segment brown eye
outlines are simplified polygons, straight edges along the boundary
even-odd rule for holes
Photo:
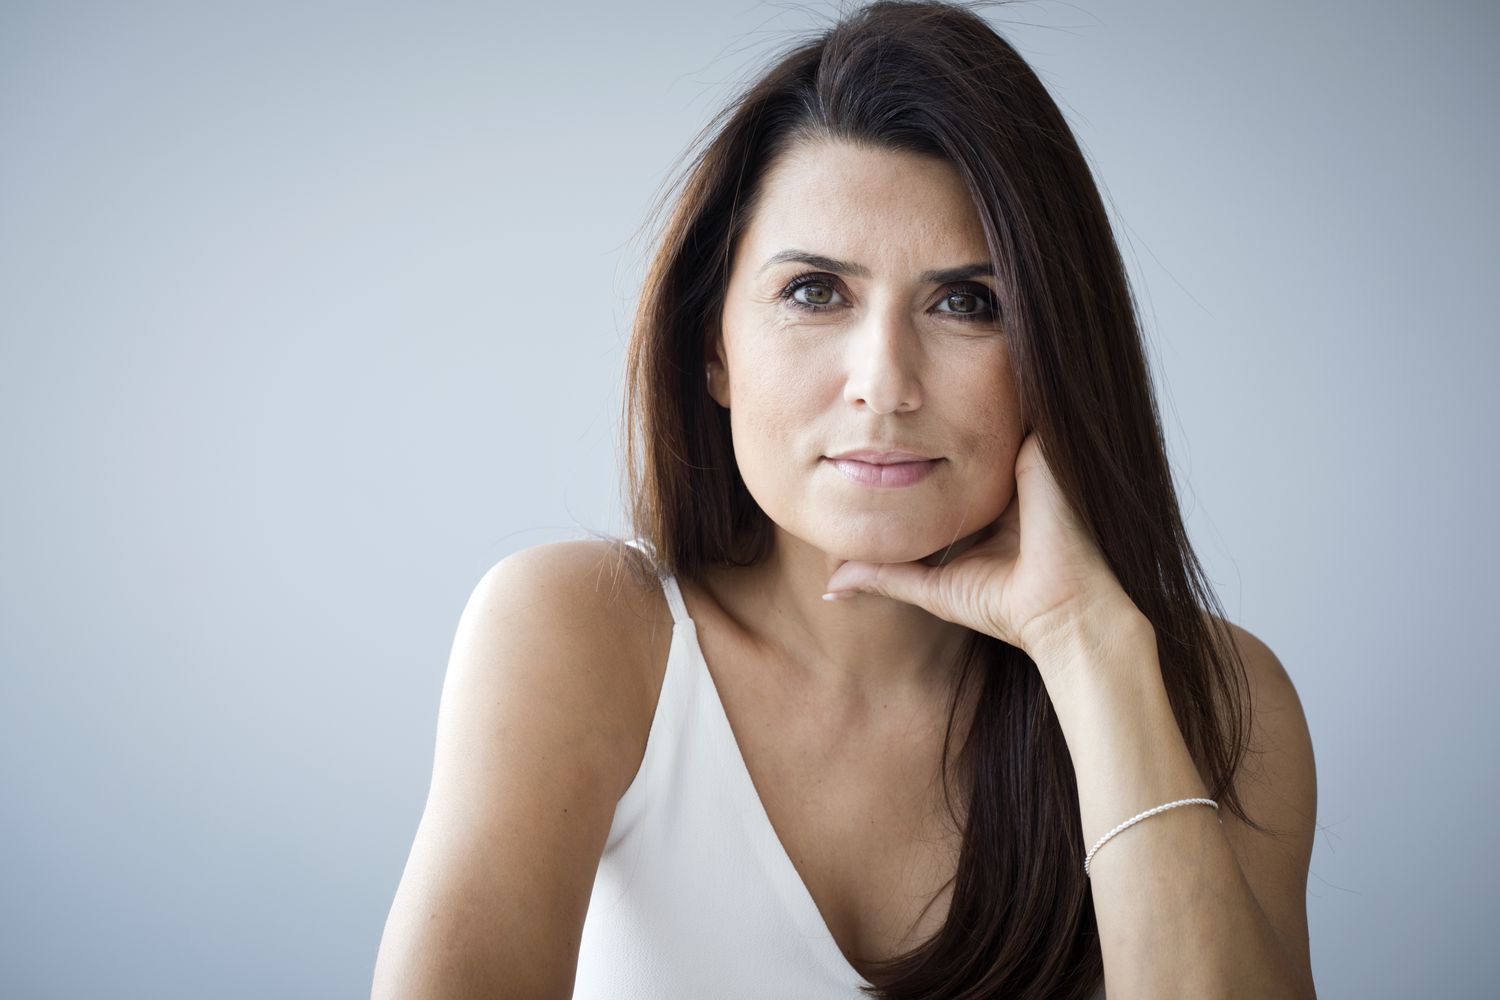
[[[811,297],[798,300],[815,305],[823,305],[831,302],[833,292],[831,288],[824,284],[815,282],[800,286],[799,291],[808,291]]]
[[[791,282],[781,293],[781,298],[794,308],[815,312],[822,311],[835,305],[834,297],[838,294],[832,283],[816,275],[803,275]],[[805,290],[807,295],[798,295]]]
[[[953,311],[964,313],[970,313],[978,311],[982,308],[982,303],[977,296],[970,293],[954,293],[947,298],[950,303],[961,303]]]
[[[997,318],[998,307],[993,294],[989,289],[982,286],[968,286],[952,290],[939,304],[951,307],[938,309],[964,321],[991,320]]]

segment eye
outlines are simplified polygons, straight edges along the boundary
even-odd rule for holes
[[[962,285],[952,286],[940,304],[957,304],[958,308],[939,309],[938,312],[945,312],[965,322],[992,321],[997,318],[998,304],[995,294],[986,286],[974,282]]]
[[[793,307],[811,312],[820,312],[833,306],[831,298],[837,294],[834,283],[821,274],[805,274],[797,277],[782,290],[780,297]],[[805,289],[809,290],[807,299],[798,298],[797,293]]]
[[[939,304],[950,308],[937,308],[937,312],[949,315],[962,322],[989,323],[998,322],[998,301],[994,292],[983,284],[970,282],[950,286],[946,294]],[[793,308],[810,313],[820,313],[837,307],[835,297],[839,295],[836,278],[820,273],[808,273],[794,278],[779,294],[779,298]],[[805,290],[806,296],[798,295]]]

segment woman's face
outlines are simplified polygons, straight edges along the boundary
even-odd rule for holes
[[[1025,430],[1004,332],[995,314],[996,289],[979,219],[955,169],[943,160],[832,141],[797,146],[771,165],[756,211],[735,249],[720,331],[709,345],[709,391],[728,410],[737,464],[752,497],[782,530],[836,557],[878,562],[912,561],[931,555],[996,520],[1014,495],[1014,462]],[[879,467],[836,458],[860,449],[903,450],[932,461]]]

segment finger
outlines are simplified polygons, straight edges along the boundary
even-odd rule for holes
[[[1032,448],[1026,450],[1025,458],[1016,464],[1016,515],[1020,525],[1043,525],[1049,515],[1066,507],[1061,489],[1042,451],[1040,443],[1036,442]]]
[[[828,601],[859,593],[878,595],[927,608],[932,576],[939,570],[917,562],[875,564],[850,561],[841,565],[829,579],[824,597]]]

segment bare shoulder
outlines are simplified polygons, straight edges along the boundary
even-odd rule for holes
[[[1308,769],[1307,778],[1311,778],[1312,753],[1310,734],[1301,699],[1289,670],[1266,642],[1243,626],[1224,619],[1214,618],[1213,622],[1225,628],[1233,641],[1235,650],[1244,666],[1250,694],[1251,724],[1250,748],[1252,757],[1263,759],[1269,754],[1290,752],[1295,761]],[[1260,775],[1260,768],[1256,765],[1255,774]]]
[[[587,539],[546,543],[518,551],[496,563],[478,582],[463,613],[468,622],[454,642],[501,642],[535,645],[533,655],[510,658],[551,675],[547,687],[566,697],[563,703],[590,715],[592,732],[615,741],[623,768],[620,793],[633,775],[649,728],[656,695],[651,666],[664,657],[673,622],[659,583],[646,575],[641,555],[621,542]],[[487,662],[481,656],[463,658],[470,662]]]
[[[1316,828],[1317,794],[1316,768],[1312,740],[1304,709],[1290,672],[1267,643],[1246,628],[1222,619],[1213,620],[1225,624],[1247,674],[1250,697],[1250,733],[1249,750],[1233,782],[1247,813],[1265,830],[1253,830],[1228,811],[1220,810],[1223,828],[1258,903],[1311,988],[1310,950],[1306,909],[1306,888]]]
[[[585,914],[617,803],[641,759],[650,723],[645,654],[663,630],[670,641],[670,613],[614,542],[589,540],[553,543],[522,550],[496,563],[477,581],[460,617],[440,697],[432,780],[423,816],[382,937],[372,996],[408,1000],[458,996],[566,996],[571,989]]]
[[[619,541],[598,539],[586,539],[545,543],[517,551],[490,567],[475,589],[475,597],[492,598],[503,588],[505,598],[517,600],[517,611],[529,605],[543,613],[569,619],[572,627],[615,640],[620,638],[610,627],[626,621],[643,628],[673,622],[658,581],[649,577],[644,556]]]

